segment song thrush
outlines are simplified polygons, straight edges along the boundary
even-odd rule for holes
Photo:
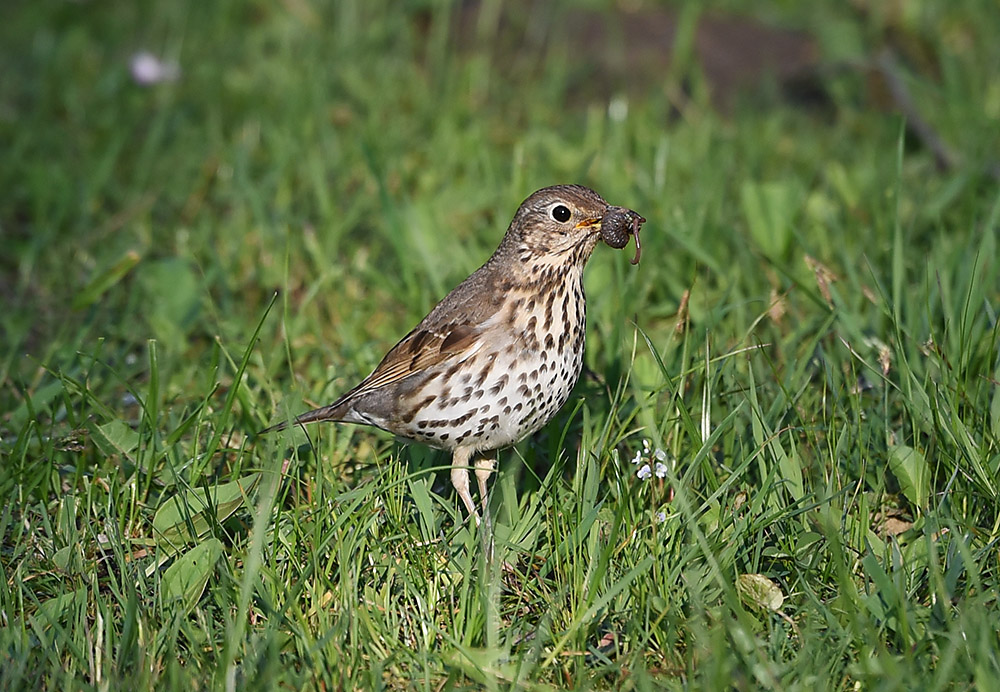
[[[538,190],[521,204],[497,250],[488,261],[444,298],[409,334],[393,347],[369,376],[330,405],[299,415],[292,424],[331,421],[371,425],[452,453],[451,480],[469,514],[480,520],[469,489],[469,465],[473,458],[484,516],[489,521],[486,486],[494,460],[481,454],[517,443],[546,424],[567,400],[582,369],[585,329],[584,267],[600,238],[616,249],[625,247],[630,236],[636,238],[635,264],[639,258],[639,227],[646,220],[630,209],[608,205],[596,192],[579,185],[559,185]],[[268,432],[288,427],[285,421],[261,432]]]

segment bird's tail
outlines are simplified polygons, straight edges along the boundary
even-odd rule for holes
[[[284,421],[266,428],[258,432],[256,436],[262,435],[283,430],[293,425],[304,425],[309,423],[326,421],[331,422],[342,421],[345,411],[344,401],[338,401],[333,404],[306,412],[289,421]]]

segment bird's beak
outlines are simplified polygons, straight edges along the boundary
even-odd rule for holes
[[[575,229],[579,230],[584,229],[590,229],[594,232],[600,232],[602,223],[602,218],[598,217],[599,218],[592,218],[583,220],[575,225]]]

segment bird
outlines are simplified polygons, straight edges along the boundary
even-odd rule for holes
[[[372,426],[452,454],[450,479],[469,516],[489,527],[487,482],[493,470],[495,451],[519,442],[542,428],[567,401],[583,367],[586,309],[582,272],[599,241],[623,249],[631,235],[636,241],[635,265],[640,258],[639,229],[645,219],[630,209],[609,205],[597,192],[580,185],[556,185],[534,192],[521,203],[494,254],[477,270],[457,286],[386,354],[370,375],[330,404],[264,429],[258,435],[316,422],[340,422]],[[470,491],[470,470],[474,468],[482,509],[482,520]]]

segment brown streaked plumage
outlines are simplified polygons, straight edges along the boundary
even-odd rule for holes
[[[410,333],[394,346],[367,378],[331,404],[296,417],[295,425],[328,420],[371,425],[452,453],[451,480],[470,515],[480,520],[469,489],[468,467],[474,456],[516,443],[547,423],[568,398],[582,368],[585,327],[584,267],[601,237],[612,247],[623,248],[631,235],[635,237],[638,257],[638,231],[645,219],[632,210],[608,205],[596,192],[577,184],[541,188],[520,205],[501,243],[489,260],[445,297]],[[492,458],[480,456],[474,461],[484,517],[488,521],[486,483],[493,466]],[[264,433],[288,427],[287,421],[265,429]]]

